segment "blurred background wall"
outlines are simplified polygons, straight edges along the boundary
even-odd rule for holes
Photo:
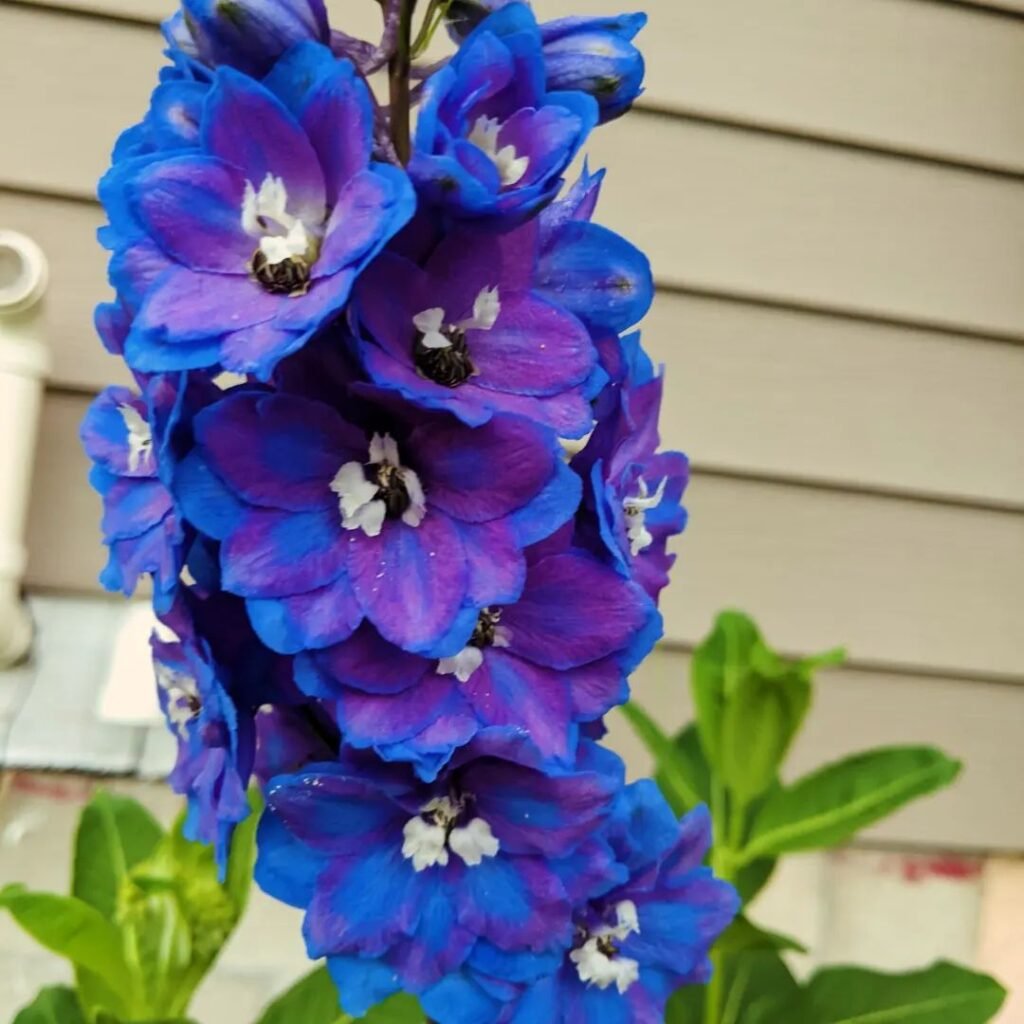
[[[900,741],[936,742],[968,763],[957,787],[902,814],[846,852],[796,860],[764,896],[760,917],[812,943],[819,959],[905,967],[946,955],[974,962],[1024,986],[1024,630],[1024,0],[648,0],[649,86],[637,113],[598,133],[589,149],[591,165],[610,168],[598,217],[649,250],[661,288],[645,334],[669,374],[664,439],[692,456],[691,518],[666,604],[667,642],[638,676],[636,692],[668,728],[687,717],[687,653],[721,607],[739,607],[755,615],[772,643],[794,654],[847,644],[850,667],[825,674],[796,769],[863,746]],[[62,886],[72,823],[97,774],[112,775],[171,814],[172,803],[159,786],[130,780],[158,777],[168,764],[168,739],[127,704],[148,685],[137,660],[141,621],[99,592],[99,504],[88,488],[76,429],[93,392],[127,375],[92,336],[91,308],[106,292],[94,188],[116,133],[141,114],[160,59],[156,22],[170,10],[167,0],[0,0],[0,226],[33,236],[50,258],[53,279],[38,326],[53,359],[35,468],[27,582],[39,633],[30,663],[0,676],[0,879]],[[271,991],[302,968],[292,915],[260,903],[196,1013],[220,1024],[245,1024]],[[0,919],[0,1018],[9,1014],[60,967],[36,954]],[[619,0],[536,0],[539,17],[620,10]],[[334,21],[372,33],[376,9],[371,0],[334,0]],[[648,767],[637,745],[618,721],[613,736],[637,773]],[[1005,1010],[1004,1024],[1024,1023],[1024,995]]]

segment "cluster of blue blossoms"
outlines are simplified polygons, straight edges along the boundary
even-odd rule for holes
[[[526,3],[481,0],[445,3],[456,55],[423,73],[411,153],[404,167],[389,139],[389,115],[365,81],[394,51],[329,29],[322,0],[188,0],[165,27],[170,58],[144,120],[123,134],[99,190],[110,222],[101,232],[117,297],[96,314],[105,347],[126,359],[138,388],[111,387],[94,402],[81,432],[104,503],[105,585],[131,595],[140,576],[150,576],[161,629],[152,641],[161,703],[180,750],[171,783],[189,799],[188,834],[225,852],[255,779],[265,795],[256,879],[269,894],[303,909],[309,955],[326,959],[348,1012],[358,1015],[398,990],[415,993],[437,1024],[655,1024],[675,988],[707,980],[709,946],[736,913],[736,895],[703,867],[711,824],[703,811],[678,822],[651,781],[626,785],[621,760],[600,745],[603,715],[628,697],[627,678],[661,634],[657,600],[672,561],[665,544],[684,527],[685,457],[658,449],[662,380],[630,331],[653,298],[649,263],[633,245],[593,221],[603,174],[565,175],[594,127],[624,112],[640,90],[644,63],[631,41],[644,17],[569,19],[539,25]],[[391,35],[399,0],[383,4]]]

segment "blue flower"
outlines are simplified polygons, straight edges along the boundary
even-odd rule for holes
[[[94,464],[89,479],[103,499],[103,537],[109,549],[109,560],[99,579],[106,589],[133,595],[140,575],[152,575],[157,608],[168,608],[179,582],[184,532],[171,495],[160,475],[160,449],[164,438],[154,430],[154,413],[147,399],[124,387],[109,387],[94,400],[81,427],[81,442]],[[165,382],[155,382],[149,391],[152,398],[168,398]]]
[[[225,871],[233,829],[250,814],[247,791],[255,753],[255,733],[251,711],[238,707],[229,692],[225,670],[215,661],[209,644],[191,628],[182,628],[182,615],[173,617],[182,635],[178,639],[164,640],[155,634],[152,643],[159,698],[169,728],[176,737],[179,752],[169,780],[174,791],[185,796],[189,802],[184,834],[193,841],[214,845],[221,870]]]
[[[481,730],[505,729],[527,737],[541,757],[571,765],[578,745],[578,723],[595,720],[627,698],[627,676],[652,647],[660,632],[661,620],[645,593],[590,556],[575,550],[542,545],[528,552],[528,566],[524,591],[511,605],[484,608],[466,647],[450,657],[432,660],[398,650],[365,626],[341,645],[300,656],[296,663],[296,680],[306,692],[329,703],[349,744],[372,748],[388,760],[411,760],[423,778],[433,779],[457,748]]]
[[[524,548],[550,535],[573,517],[581,492],[552,435],[522,417],[497,417],[475,431],[437,413],[411,421],[392,415],[392,434],[362,430],[325,404],[296,396],[241,391],[202,412],[195,421],[197,446],[176,474],[174,487],[187,519],[206,535],[220,541],[224,589],[246,598],[253,623],[264,642],[283,653],[327,647],[347,639],[366,617],[386,639],[405,649],[433,657],[453,656],[467,644],[483,608],[513,601],[522,589],[525,571]]]
[[[423,784],[406,767],[385,765],[372,756],[343,751],[339,761],[310,766],[300,773],[272,780],[267,789],[267,811],[260,826],[256,879],[269,894],[306,910],[304,932],[311,957],[327,956],[338,977],[363,979],[341,987],[347,1011],[361,1016],[375,1002],[401,987],[420,994],[466,964],[481,941],[505,954],[552,966],[573,941],[572,906],[576,884],[564,881],[555,865],[575,855],[609,814],[623,771],[616,756],[593,747],[582,750],[578,769],[546,774],[508,757],[509,744],[493,743],[468,748],[435,784]],[[608,878],[592,879],[593,890],[608,889]]]
[[[579,91],[550,91],[546,85],[541,33],[527,5],[513,2],[482,22],[463,44],[451,62],[427,80],[409,172],[423,198],[457,216],[472,218],[524,218],[536,212],[557,195],[563,174],[596,123],[599,109],[593,98]]]
[[[648,377],[649,363],[639,348],[638,336],[625,340],[618,355],[628,366],[630,349],[639,354],[638,369],[642,383],[634,384],[629,376],[612,389],[610,410],[599,422],[586,447],[573,460],[573,467],[589,484],[578,525],[579,541],[595,550],[603,549],[623,574],[636,580],[655,600],[669,581],[669,572],[676,558],[666,550],[670,539],[684,530],[688,518],[681,501],[689,479],[689,464],[682,452],[661,452],[658,422],[663,393],[663,377]]]
[[[637,324],[649,311],[654,295],[654,282],[649,260],[639,249],[611,230],[591,221],[599,197],[604,171],[591,175],[585,166],[579,179],[566,195],[546,208],[536,220],[540,251],[535,279],[538,292],[573,313],[597,335],[604,333],[618,334]]]
[[[448,410],[473,427],[502,412],[523,415],[553,428],[562,437],[580,437],[593,429],[591,399],[604,380],[590,336],[583,323],[557,304],[557,299],[532,288],[538,258],[537,247],[515,233],[498,236],[490,232],[464,229],[449,232],[420,267],[396,254],[386,253],[362,276],[356,291],[356,310],[362,338],[360,350],[365,369],[377,385],[394,390],[416,404]]]
[[[592,95],[599,104],[602,122],[607,122],[625,113],[641,93],[645,69],[643,55],[631,41],[647,23],[647,15],[640,13],[609,17],[568,17],[541,24],[541,30],[546,64],[548,88],[554,90],[579,90]]]
[[[328,43],[331,35],[324,0],[182,0],[183,9],[165,22],[164,30],[169,42],[183,53],[208,66],[230,66],[255,77],[264,75],[279,57],[296,44],[306,41]]]
[[[710,844],[710,818],[704,808],[677,822],[654,783],[645,780],[624,789],[606,834],[625,877],[594,896],[580,901],[574,909],[574,941],[556,968],[543,976],[523,972],[524,965],[492,956],[486,970],[462,971],[449,976],[424,995],[422,1002],[427,1013],[440,1024],[621,1024],[654,1024],[663,1020],[667,998],[681,986],[706,983],[710,976],[709,948],[738,912],[740,901],[733,887],[715,878],[703,862]],[[516,996],[507,1000],[509,987],[516,989]]]
[[[545,61],[547,89],[552,90],[578,90],[592,95],[599,103],[601,122],[607,122],[626,112],[641,92],[645,69],[643,56],[631,42],[647,22],[646,14],[635,13],[616,16],[567,17],[540,24]],[[446,14],[450,34],[457,41],[462,41],[488,16],[508,6],[515,0],[453,0]]]
[[[415,198],[402,170],[371,162],[373,115],[369,93],[349,62],[335,60],[325,48],[309,42],[289,51],[263,85],[231,69],[219,69],[202,108],[198,148],[138,157],[115,166],[100,188],[112,224],[103,239],[115,251],[111,279],[120,292],[134,297],[139,308],[124,346],[126,358],[136,371],[157,372],[218,366],[268,379],[279,360],[298,349],[344,307],[357,274],[411,216]]]

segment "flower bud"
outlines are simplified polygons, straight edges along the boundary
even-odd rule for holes
[[[309,40],[328,43],[330,34],[324,0],[182,0],[183,11],[165,22],[165,33],[174,47],[210,66],[229,65],[256,77],[264,76],[282,54],[299,42]]]
[[[548,90],[578,90],[592,95],[599,104],[602,122],[607,122],[626,112],[642,91],[645,66],[642,54],[631,41],[646,23],[648,17],[640,12],[616,17],[566,18],[542,24],[541,28],[547,72]]]
[[[453,39],[460,41],[470,34],[473,29],[491,14],[515,1],[513,0],[452,0],[446,14],[449,31]]]

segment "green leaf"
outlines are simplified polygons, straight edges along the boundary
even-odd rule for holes
[[[620,709],[655,759],[659,776],[658,781],[666,798],[676,813],[681,814],[705,801],[695,786],[697,780],[689,773],[691,768],[677,751],[673,742],[638,704],[631,702]]]
[[[12,1024],[86,1024],[86,1020],[74,990],[60,986],[47,988],[40,991],[34,1001],[18,1013]]]
[[[720,937],[715,947],[719,951],[726,955],[735,955],[746,952],[770,950],[780,952],[793,952],[806,953],[807,949],[797,940],[785,935],[762,929],[754,924],[746,917],[742,915],[737,917],[726,931]]]
[[[736,813],[740,813],[774,784],[781,765],[804,720],[811,701],[813,673],[817,668],[843,660],[843,652],[837,651],[798,661],[783,659],[765,644],[755,624],[746,616],[737,612],[721,613],[709,638],[693,653],[692,682],[701,742],[709,761],[733,797]]]
[[[701,986],[688,986],[677,991],[670,999],[666,1007],[665,1024],[703,1024],[705,1013],[705,988]]]
[[[9,885],[0,891],[0,907],[7,909],[22,928],[43,946],[99,977],[112,991],[124,995],[130,983],[129,969],[123,953],[120,933],[114,925],[94,908],[80,899],[45,893],[33,893],[18,885]]]
[[[925,970],[903,975],[888,975],[857,968],[830,968],[817,973],[808,985],[804,996],[806,1018],[816,1024],[984,1024],[993,1018],[1004,1002],[1006,991],[992,978],[949,963],[939,963]]]
[[[339,996],[326,968],[322,967],[303,978],[290,989],[271,1003],[259,1019],[258,1024],[343,1024],[351,1019],[340,1010]]]
[[[414,997],[405,994],[395,996],[374,1008],[371,1012],[360,1020],[365,1024],[425,1024],[425,1015],[418,1002]]]
[[[746,864],[761,857],[831,846],[844,842],[860,830],[893,812],[911,800],[948,785],[959,773],[961,765],[936,749],[928,747],[895,747],[866,752],[831,764],[780,790],[767,800],[755,817],[750,839],[742,855],[742,862]]]
[[[754,644],[760,642],[760,634],[751,619],[739,612],[724,612],[718,616],[710,635],[694,652],[691,667],[691,682],[700,739],[708,761],[714,768],[721,770],[723,725],[728,702],[733,698],[746,671]]]
[[[235,829],[232,839],[224,886],[236,909],[239,919],[246,908],[253,882],[253,876],[256,857],[256,834],[263,807],[263,801],[258,789],[254,786],[248,793],[250,816]]]
[[[799,1024],[804,1024],[795,1012],[784,1016],[777,1011],[781,1005],[796,1006],[796,1002],[802,995],[796,980],[778,952],[773,950],[752,950],[723,958],[722,969],[724,973],[726,995],[720,1024]]]
[[[735,885],[744,906],[752,902],[770,880],[774,872],[777,862],[776,858],[761,858],[751,862],[737,872],[735,880]]]
[[[83,811],[79,821],[75,847],[72,894],[92,906],[111,920],[117,915],[118,900],[127,872],[150,855],[163,836],[163,831],[153,817],[136,801],[99,790]]]
[[[711,772],[701,745],[696,724],[691,722],[672,739],[673,752],[672,756],[675,767],[687,781],[688,788],[701,804],[709,804],[711,799]],[[679,815],[693,809],[694,804],[674,808]],[[666,784],[663,780],[663,773],[659,772],[655,779],[664,791]]]

